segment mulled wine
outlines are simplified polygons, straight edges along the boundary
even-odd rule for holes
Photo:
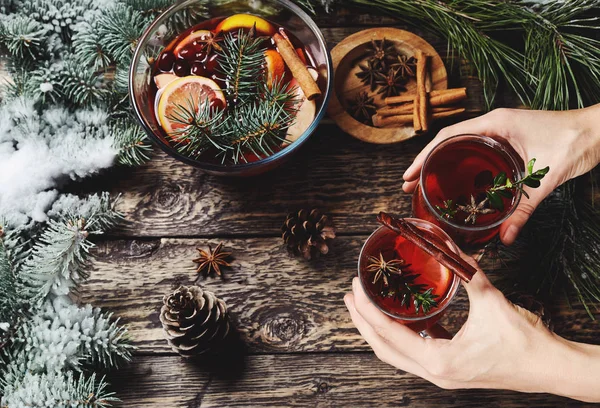
[[[416,245],[386,227],[380,227],[365,242],[359,258],[359,276],[362,286],[373,303],[385,313],[416,331],[426,330],[438,321],[456,293],[460,279],[434,258]],[[410,220],[430,241],[458,253],[457,248],[446,234],[436,226],[426,221],[415,219]]]
[[[321,93],[319,85],[321,80],[311,53],[291,32],[272,22],[251,14],[236,14],[229,17],[214,18],[185,30],[167,45],[153,63],[150,94],[155,118],[162,132],[161,140],[186,157],[216,163],[231,164],[255,162],[278,152],[296,141],[314,121]]]
[[[527,177],[521,180],[521,160],[502,142],[488,137],[472,135],[461,135],[447,139],[434,148],[426,159],[422,169],[420,183],[413,196],[412,206],[414,216],[431,222],[439,226],[460,244],[474,245],[486,243],[497,234],[501,223],[511,215],[519,201],[522,193],[521,184],[528,185]]]

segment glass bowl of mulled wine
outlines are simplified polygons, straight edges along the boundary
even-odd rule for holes
[[[207,2],[200,0],[177,2],[153,21],[139,41],[134,54],[129,77],[129,94],[136,115],[146,132],[161,149],[178,160],[197,167],[211,174],[230,176],[249,176],[263,173],[282,164],[307,141],[326,111],[333,76],[331,58],[322,34],[308,15],[288,0],[229,0]]]
[[[365,242],[360,253],[358,263],[358,276],[363,289],[373,304],[390,317],[418,332],[431,328],[443,315],[453,300],[460,286],[460,278],[415,244],[385,226],[381,226],[371,234]],[[459,250],[450,237],[440,228],[434,224],[420,219],[404,219],[418,229],[425,239],[458,254]]]
[[[444,230],[457,244],[475,247],[486,244],[498,234],[501,224],[509,218],[515,210],[521,198],[522,193],[521,189],[506,189],[506,183],[522,179],[523,160],[519,157],[505,140],[478,135],[466,134],[450,137],[434,147],[426,158],[421,171],[419,184],[412,198],[412,210],[415,217],[432,222]]]

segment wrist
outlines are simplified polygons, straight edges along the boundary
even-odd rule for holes
[[[577,130],[580,147],[592,153],[595,161],[592,165],[595,166],[600,160],[600,103],[586,108],[573,111],[574,117],[573,126]]]
[[[548,360],[546,364],[544,378],[541,391],[587,402],[600,402],[600,389],[597,384],[600,376],[600,346],[595,346],[569,341],[553,335],[555,340],[548,350]]]

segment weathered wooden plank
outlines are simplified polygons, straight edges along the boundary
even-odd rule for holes
[[[480,390],[443,390],[421,379],[380,362],[372,353],[346,354],[272,355],[246,356],[229,362],[217,361],[211,365],[195,364],[173,356],[149,357],[137,357],[131,367],[112,374],[108,379],[123,401],[120,406],[132,408],[137,407],[186,407],[190,408],[205,407],[424,407],[474,407],[581,407],[582,403],[546,394],[523,394],[506,391]]]
[[[351,287],[351,280],[356,274],[356,261],[365,236],[353,237],[341,237],[333,241],[329,254],[311,263],[288,256],[277,238],[262,238],[225,240],[225,247],[233,252],[235,257],[232,269],[226,273],[226,280],[222,281],[216,277],[199,280],[200,284],[224,299],[230,308],[232,319],[242,338],[252,352],[312,352],[369,350],[352,325],[342,300],[343,296]],[[158,317],[162,296],[182,284],[191,284],[196,276],[192,260],[197,254],[196,247],[208,244],[216,245],[218,240],[172,239],[159,240],[111,241],[100,243],[93,273],[81,292],[82,300],[111,311],[129,325],[134,340],[142,352],[170,352],[162,334]],[[571,310],[562,302],[556,302],[556,331],[572,339],[600,344],[598,324],[591,321],[581,309]],[[459,295],[442,322],[452,332],[457,332],[467,316],[468,305],[465,293],[462,289]],[[483,262],[483,266],[496,282],[506,277],[504,271],[493,271],[492,262]]]

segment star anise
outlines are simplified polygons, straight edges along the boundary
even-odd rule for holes
[[[371,40],[371,47],[367,48],[369,55],[370,59],[375,67],[380,68],[386,70],[390,63],[394,61],[397,55],[397,51],[395,45],[384,38],[381,40]]]
[[[385,287],[389,286],[389,280],[392,275],[402,275],[402,268],[406,268],[411,265],[406,265],[404,259],[393,259],[389,261],[385,260],[382,253],[380,251],[379,258],[372,256],[368,258],[369,263],[367,266],[366,271],[374,274],[372,283],[374,284],[382,279]]]
[[[227,260],[232,254],[227,252],[222,252],[223,247],[223,243],[219,243],[213,251],[210,245],[208,251],[206,251],[200,248],[197,248],[200,254],[198,258],[194,259],[193,262],[198,264],[197,273],[202,274],[206,277],[213,272],[222,277],[221,267],[231,267],[231,265]]]
[[[383,97],[387,97],[396,96],[400,94],[400,92],[405,90],[406,79],[398,74],[398,70],[394,69],[390,69],[386,75],[380,74],[375,83],[381,87],[377,93],[383,95]]]
[[[474,225],[476,222],[478,216],[488,214],[494,213],[496,210],[486,207],[489,201],[487,197],[479,203],[476,202],[475,197],[471,194],[471,203],[466,205],[457,205],[457,209],[468,214],[467,218],[465,220],[465,224],[470,223]]]
[[[374,102],[374,98],[370,97],[367,92],[360,92],[353,100],[349,102],[349,107],[351,115],[356,119],[364,123],[369,123],[372,117],[376,112],[377,108]]]
[[[210,55],[214,50],[218,51],[222,51],[222,46],[218,43],[223,42],[224,38],[221,31],[215,34],[211,33],[203,37],[199,38],[201,39],[195,40],[203,44],[202,49],[206,55]]]
[[[409,78],[415,76],[416,63],[416,59],[414,57],[410,57],[403,55],[396,55],[396,62],[392,63],[390,66],[398,71],[398,75],[404,78]]]
[[[355,75],[360,79],[363,84],[369,84],[371,91],[375,90],[377,86],[377,81],[378,77],[381,73],[380,69],[374,65],[373,61],[367,59],[366,64],[358,64],[360,71]]]

